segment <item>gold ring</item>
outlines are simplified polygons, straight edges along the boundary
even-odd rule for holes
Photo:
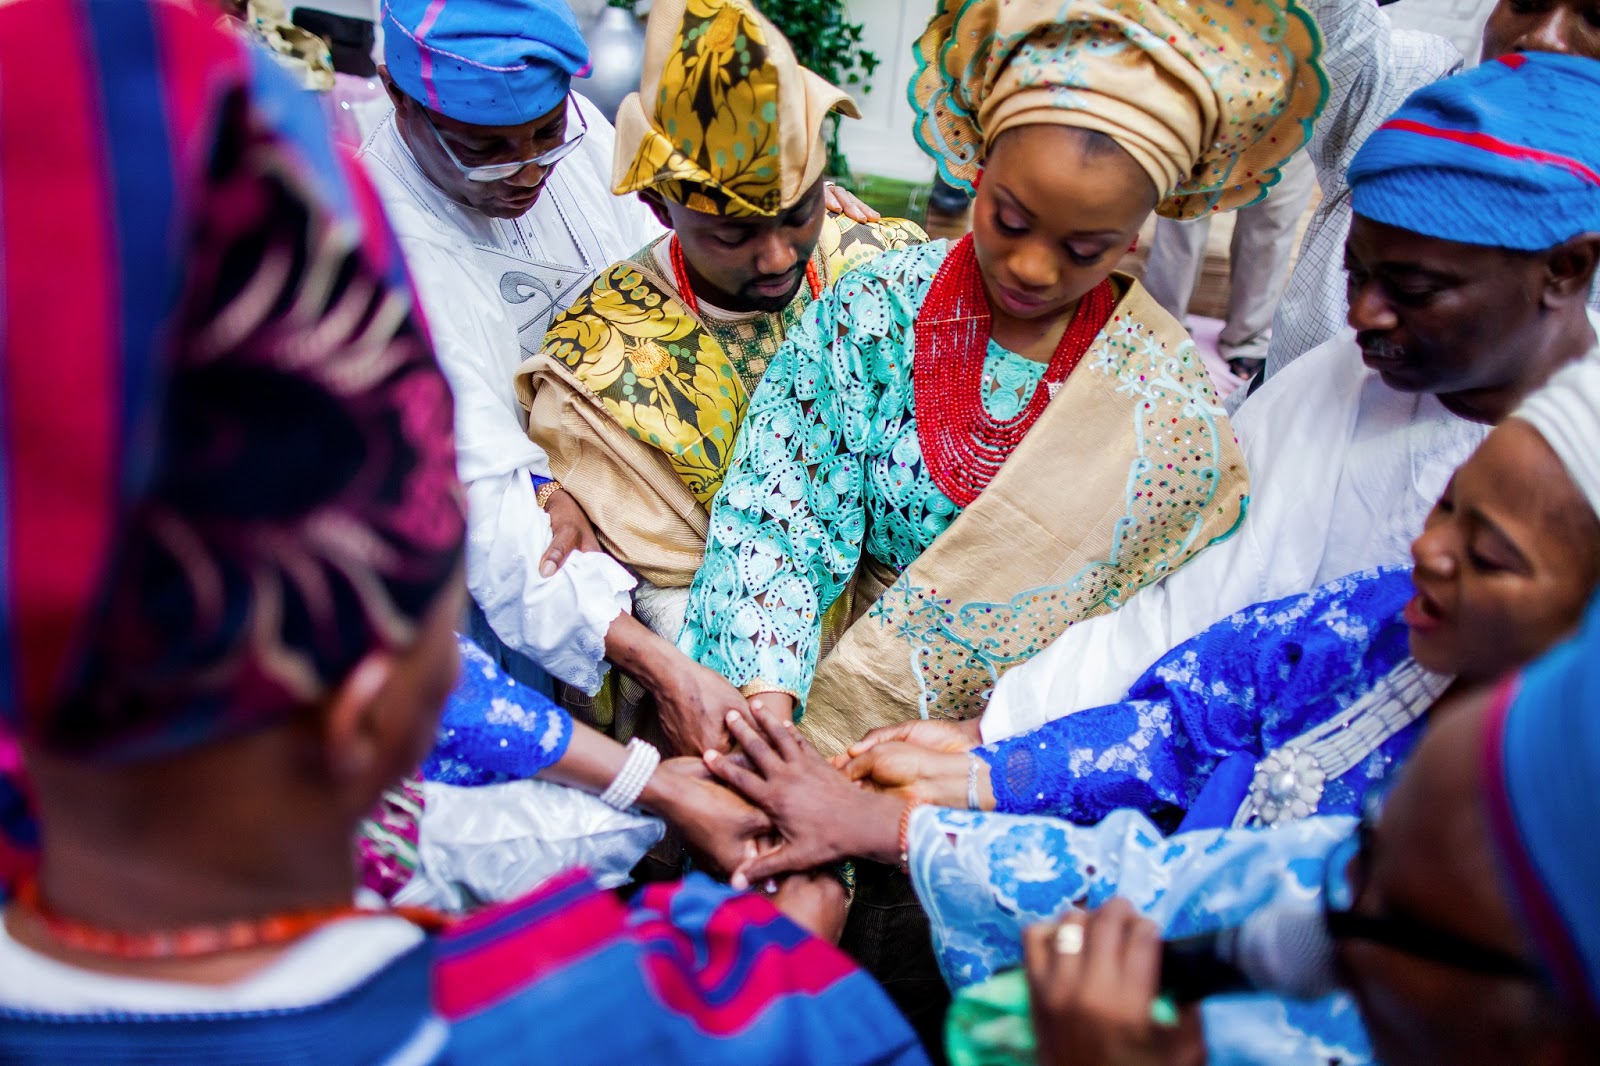
[[[1083,950],[1085,937],[1084,926],[1075,922],[1065,921],[1057,927],[1054,937],[1054,948],[1057,953],[1063,955],[1079,955]]]

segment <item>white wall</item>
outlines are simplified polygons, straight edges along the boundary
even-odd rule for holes
[[[910,49],[934,11],[934,0],[845,0],[847,18],[864,26],[864,46],[876,53],[881,63],[872,79],[872,91],[854,94],[862,113],[862,120],[844,120],[841,142],[852,168],[859,172],[918,181],[931,180],[934,165],[917,144],[911,132],[914,115],[905,95],[915,66]]]
[[[1482,27],[1494,5],[1494,0],[1402,0],[1386,8],[1394,26],[1431,32],[1451,39],[1470,63],[1476,63],[1479,51]]]

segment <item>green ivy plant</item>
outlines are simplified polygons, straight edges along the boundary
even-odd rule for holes
[[[864,94],[870,91],[869,79],[880,64],[877,54],[862,46],[864,26],[846,19],[843,0],[755,0],[756,6],[786,37],[794,50],[799,63],[833,84],[852,92]],[[839,115],[827,118],[828,172],[835,177],[848,178],[852,175],[839,142]]]

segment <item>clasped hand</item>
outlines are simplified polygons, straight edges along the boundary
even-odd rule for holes
[[[967,788],[972,749],[978,745],[975,728],[967,723],[915,720],[875,729],[832,762],[854,782],[906,800],[962,809],[968,806]],[[990,800],[987,764],[981,766],[980,800]]]
[[[726,725],[741,754],[731,757],[714,750],[705,752],[704,760],[711,773],[764,811],[773,824],[773,844],[735,870],[731,883],[738,887],[785,873],[812,869],[853,856],[884,862],[897,861],[899,821],[905,803],[895,797],[858,788],[804,739],[791,722],[757,706],[747,715],[729,714]]]

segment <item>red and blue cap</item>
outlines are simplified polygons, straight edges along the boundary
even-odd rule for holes
[[[335,149],[316,101],[289,81],[268,54],[220,30],[186,5],[150,0],[17,0],[0,6],[0,731],[71,757],[125,760],[160,756],[264,726],[322,700],[369,652],[405,647],[458,570],[465,519],[454,464],[451,397],[428,340],[398,248],[359,166]]]
[[[403,92],[435,112],[464,123],[488,126],[519,126],[552,112],[569,93],[571,79],[588,71],[588,51],[574,16],[564,0],[384,0],[383,13],[385,63],[392,79]]]
[[[1536,52],[1503,56],[1417,91],[1367,139],[1347,171],[1354,212],[1364,218],[1443,240],[1524,251],[1542,251],[1588,232],[1600,232],[1600,136],[1595,123],[1600,111],[1600,60]]]

